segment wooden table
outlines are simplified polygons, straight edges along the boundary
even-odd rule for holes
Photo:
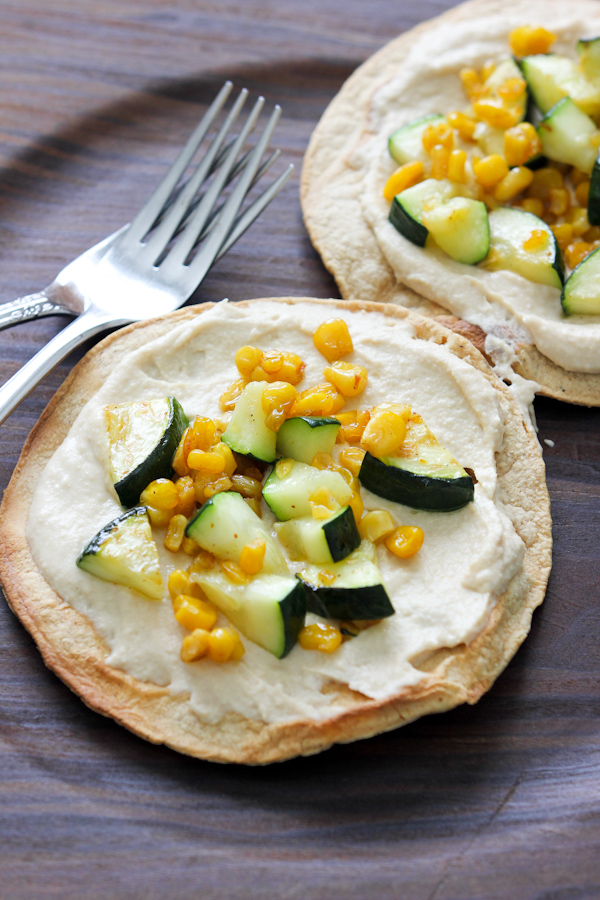
[[[541,399],[535,405],[546,459],[555,526],[554,568],[546,602],[536,614],[531,635],[494,688],[476,705],[314,757],[256,770],[198,762],[146,743],[87,709],[43,664],[31,639],[4,605],[0,608],[0,897],[5,898],[245,898],[420,900],[450,898],[577,900],[600,897],[600,618],[599,613],[600,413]],[[299,170],[309,136],[326,105],[357,65],[394,35],[452,4],[446,0],[424,0],[419,4],[356,0],[220,0],[2,0],[0,7],[0,153],[0,299],[5,301],[40,288],[70,259],[127,220],[163,172],[205,104],[226,77],[284,106],[276,143]],[[200,300],[285,295],[339,296],[302,228],[297,176],[202,286]],[[5,488],[26,436],[76,357],[60,365],[0,429],[0,488]],[[4,381],[66,322],[54,317],[0,332],[0,381]]]

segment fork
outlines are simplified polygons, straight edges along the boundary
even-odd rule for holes
[[[180,181],[234,86],[226,82],[164,178],[132,221],[67,265],[46,290],[0,308],[0,317],[18,311],[20,319],[55,313],[78,314],[73,320],[0,388],[0,425],[48,372],[85,340],[111,328],[169,313],[182,305],[197,288],[213,263],[222,257],[285,184],[293,169],[292,164],[241,213],[241,207],[251,188],[277,157],[278,152],[260,166],[281,111],[276,105],[256,145],[238,160],[244,145],[255,126],[265,101],[259,96],[236,137],[224,144],[245,102],[248,92],[243,89],[187,181]],[[224,188],[234,182],[230,195],[224,200]]]

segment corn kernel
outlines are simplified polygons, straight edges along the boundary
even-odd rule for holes
[[[289,417],[304,416],[328,416],[333,415],[345,405],[345,398],[331,385],[327,383],[315,386],[299,393],[288,413]]]
[[[427,153],[431,154],[436,145],[442,146],[449,151],[453,146],[453,130],[445,120],[441,120],[426,127],[423,132],[422,139],[422,143],[423,147]]]
[[[460,78],[467,97],[472,100],[482,95],[483,89],[479,75],[476,70],[470,67],[461,69],[460,74]]]
[[[231,489],[245,497],[259,499],[262,495],[262,482],[250,477],[241,475],[233,475],[231,478]]]
[[[172,467],[177,475],[183,476],[188,475],[189,471],[186,462],[187,455],[185,451],[186,440],[191,429],[188,427],[183,434],[173,458],[172,463]]]
[[[240,566],[246,574],[251,575],[257,574],[263,567],[266,550],[266,538],[257,537],[243,547],[240,558]]]
[[[508,167],[520,166],[524,164],[541,152],[541,142],[534,127],[530,123],[522,122],[506,130],[504,137],[504,154]]]
[[[275,472],[278,478],[285,478],[291,471],[295,463],[293,459],[287,458],[280,458],[275,465]]]
[[[142,505],[149,506],[161,510],[171,510],[176,507],[179,499],[179,495],[176,486],[171,480],[164,478],[160,478],[150,483],[145,489],[140,496],[140,501]]]
[[[544,212],[544,204],[542,200],[538,198],[526,198],[521,201],[521,207],[526,211],[542,219]]]
[[[481,80],[484,82],[492,75],[495,70],[496,66],[494,62],[490,60],[482,67],[481,72]]]
[[[408,558],[414,556],[420,549],[423,543],[424,538],[424,534],[421,528],[414,526],[400,526],[385,538],[384,541],[386,548],[396,556],[400,558]]]
[[[262,409],[266,416],[266,425],[270,430],[277,431],[285,419],[288,412],[298,395],[296,388],[287,382],[273,382],[270,387],[264,389],[262,400]]]
[[[214,556],[207,551],[203,550],[199,550],[188,570],[189,574],[200,573],[210,570],[214,566],[216,561]],[[183,591],[183,593],[190,593],[189,588]]]
[[[200,450],[192,450],[188,456],[187,461],[188,465],[192,470],[214,475],[222,474],[225,468],[225,461],[224,457],[221,453],[207,452]]]
[[[168,582],[168,590],[172,599],[174,599],[181,594],[189,594],[191,583],[189,575],[181,569],[176,569],[169,575]]]
[[[192,426],[192,431],[194,438],[194,448],[201,450],[209,450],[215,443],[217,439],[216,430],[214,423],[210,418],[197,416]]]
[[[530,235],[523,243],[523,249],[528,252],[536,252],[547,246],[549,239],[548,233],[544,230],[536,229]]]
[[[375,543],[390,534],[396,527],[389,512],[382,510],[372,510],[365,515],[361,520],[359,526],[359,531],[362,538]]]
[[[583,172],[579,170],[575,167],[572,167],[570,174],[570,179],[574,187],[576,187],[581,183],[589,180],[589,174]]]
[[[354,491],[348,503],[348,504],[352,510],[357,527],[361,520],[364,510],[364,505],[359,491]]]
[[[248,582],[249,578],[239,564],[232,560],[221,560],[220,565],[226,576],[233,582],[237,584],[244,584]]]
[[[208,651],[210,640],[210,633],[202,629],[197,629],[184,638],[182,644],[180,654],[182,661],[187,662],[192,662],[200,659],[206,655]]]
[[[431,177],[440,180],[446,178],[448,174],[448,169],[450,152],[447,148],[440,144],[436,144],[431,151],[432,164],[431,173]]]
[[[242,378],[239,378],[228,387],[221,396],[219,402],[220,409],[223,411],[230,411],[235,408],[235,404],[247,383],[246,379]]]
[[[227,476],[223,476],[208,483],[204,488],[204,492],[206,499],[208,499],[218,493],[230,490],[232,485],[231,481]]]
[[[571,243],[573,235],[573,227],[568,223],[560,223],[562,224],[552,225],[551,228],[558,243],[562,251],[567,245]]]
[[[565,260],[568,266],[572,269],[576,267],[592,250],[592,245],[584,241],[575,241],[566,248],[565,255]]]
[[[282,353],[275,350],[263,352],[261,364],[260,365],[263,370],[268,374],[277,374],[281,369],[284,362],[284,358]]]
[[[245,653],[245,648],[237,632],[232,632],[234,636],[235,643],[229,658],[231,662],[232,661],[237,661],[243,657]]]
[[[217,610],[209,601],[200,599],[189,595],[181,595],[178,596],[174,602],[174,607],[175,617],[180,624],[190,631],[201,629],[209,631],[213,628],[217,620]]]
[[[346,322],[342,319],[329,319],[320,325],[315,332],[313,338],[316,347],[319,352],[323,354],[329,363],[333,363],[345,355],[353,351],[353,343]]]
[[[591,243],[600,240],[600,226],[592,226],[587,230],[583,236],[584,240],[585,240]]]
[[[147,513],[152,526],[157,527],[166,527],[168,524],[173,514],[173,510],[161,510],[150,506],[146,506]]]
[[[390,455],[401,446],[406,436],[406,421],[400,414],[391,410],[377,411],[371,418],[364,431],[361,441],[361,447],[377,457]]]
[[[589,180],[584,180],[577,185],[575,189],[575,194],[579,207],[587,207],[588,203],[589,196],[590,182]]]
[[[180,548],[184,536],[188,521],[184,515],[175,515],[170,519],[164,541],[165,548],[171,552],[178,552]]]
[[[188,537],[184,537],[181,544],[181,550],[191,557],[195,557],[200,549],[198,543],[194,540]]]
[[[579,207],[572,207],[567,214],[567,221],[573,226],[573,234],[576,238],[580,237],[587,232],[590,226],[589,223],[586,209]]]
[[[187,475],[178,479],[175,483],[178,493],[178,502],[175,509],[177,513],[183,514],[184,516],[189,517],[193,514],[195,507],[195,497],[194,482],[192,477]]]
[[[237,466],[237,462],[231,449],[228,445],[221,441],[214,446],[212,453],[221,455],[223,457],[224,463],[223,473],[229,477],[231,477],[236,470]]]
[[[467,158],[467,153],[463,150],[453,150],[450,154],[448,162],[448,177],[450,181],[461,184],[466,183],[467,179],[465,171],[465,166]]]
[[[341,422],[341,426],[336,436],[336,443],[358,443],[370,418],[370,413],[367,411],[354,410],[347,413],[337,413],[336,418]]]
[[[346,397],[354,397],[361,393],[365,389],[368,379],[368,373],[365,367],[341,361],[337,361],[323,370],[324,376],[336,389],[341,394]]]
[[[463,113],[457,111],[449,114],[447,118],[452,127],[457,131],[463,140],[473,140],[475,129],[477,125],[476,121],[471,117]]]
[[[514,77],[508,79],[498,87],[497,92],[500,98],[508,102],[517,102],[523,95],[526,88],[526,83],[524,79],[519,77]]]
[[[424,176],[424,169],[422,161],[415,161],[403,165],[392,174],[386,183],[383,193],[385,199],[390,203],[396,195],[422,181]]]
[[[501,100],[492,98],[484,98],[473,102],[473,110],[476,116],[482,121],[495,128],[506,129],[516,125],[518,121],[518,113],[509,109],[504,106]]]
[[[351,472],[354,476],[358,476],[366,452],[362,449],[357,447],[349,447],[342,450],[339,455],[339,460],[340,464]]]
[[[556,169],[552,167],[544,167],[535,171],[532,183],[528,191],[528,196],[539,198],[545,201],[549,199],[550,190],[554,188],[564,188],[564,180],[562,174]]]
[[[335,512],[340,509],[340,505],[330,489],[322,486],[309,495],[308,500],[313,518],[319,520],[328,518]]]
[[[558,216],[564,215],[568,210],[570,206],[570,196],[569,191],[565,188],[550,188],[549,195],[548,209],[551,214]]]
[[[504,159],[498,154],[493,154],[473,162],[473,170],[476,180],[485,188],[493,188],[508,175],[508,167]]]
[[[213,662],[220,663],[227,662],[232,656],[237,646],[236,635],[232,630],[224,628],[217,628],[209,634],[208,655]]]
[[[500,202],[506,202],[511,200],[528,187],[533,182],[533,172],[529,169],[525,167],[517,167],[510,170],[506,176],[497,184],[494,190],[494,198]]]
[[[542,27],[522,26],[512,31],[509,39],[511,48],[517,57],[539,54],[546,54],[552,44],[556,40],[556,36]]]
[[[243,379],[249,380],[253,371],[256,367],[260,367],[263,355],[260,349],[250,346],[245,346],[238,349],[235,356],[236,365]]]
[[[340,646],[342,638],[339,628],[329,624],[316,623],[305,627],[299,632],[298,640],[301,647],[308,650],[316,650],[329,653],[333,652]]]
[[[262,517],[262,512],[261,503],[259,499],[250,497],[242,497],[246,503],[253,511],[259,518]]]

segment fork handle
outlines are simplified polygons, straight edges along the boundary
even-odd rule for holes
[[[41,291],[4,304],[0,305],[0,330],[21,322],[53,314],[65,314],[74,315],[74,312],[66,307],[51,301],[46,293]]]
[[[92,306],[60,332],[0,388],[0,425],[19,404],[47,374],[73,350],[87,339],[114,325],[124,324],[124,320],[115,320],[113,316],[97,311]]]

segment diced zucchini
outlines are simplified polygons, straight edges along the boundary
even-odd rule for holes
[[[447,449],[440,444],[420,417],[413,414],[407,424],[407,433],[399,455],[378,459],[367,452],[363,460],[359,474],[360,483],[373,493],[384,498],[413,508],[441,511],[450,511],[458,509],[474,499],[474,488],[472,479]]]
[[[582,261],[572,272],[564,287],[561,299],[563,310],[566,315],[600,315],[600,248],[597,248]]]
[[[214,567],[210,570],[193,573],[190,578],[200,586],[206,595],[230,620],[235,627],[249,639],[280,659],[288,654],[295,644],[299,633],[304,624],[306,609],[306,589],[295,577],[270,574],[258,575],[245,585],[234,584],[222,571]]]
[[[490,270],[509,270],[521,275],[531,281],[552,286],[561,290],[564,276],[564,265],[558,244],[549,225],[534,215],[523,210],[505,207],[494,210],[489,213],[490,234],[491,249],[483,265]],[[526,250],[523,245],[535,231],[547,233],[547,242],[538,249]]]
[[[232,560],[239,563],[243,547],[256,538],[264,538],[267,544],[263,566],[264,573],[288,574],[288,569],[284,556],[262,521],[238,493],[230,491],[217,493],[204,504],[187,526],[185,535],[196,541],[205,550],[222,559]]]
[[[262,402],[264,390],[269,387],[268,383],[263,381],[251,382],[245,387],[237,400],[231,420],[221,438],[232,450],[265,462],[273,462],[276,457],[276,432],[269,429],[266,423],[267,414],[263,410]]]
[[[584,172],[591,173],[598,153],[598,130],[592,119],[580,110],[570,98],[566,97],[558,102],[546,115],[538,127],[537,132],[542,144],[543,152],[549,159],[574,166]]]
[[[595,160],[590,178],[590,184],[588,200],[588,218],[590,225],[596,226],[600,224],[600,155]]]
[[[528,104],[528,91],[526,87],[521,97],[516,100],[507,103],[498,93],[498,89],[502,87],[508,79],[523,78],[523,74],[518,64],[514,58],[510,57],[498,63],[493,70],[490,76],[485,80],[483,85],[484,91],[484,96],[496,99],[502,99],[506,107],[518,115],[518,121],[523,121],[526,116]],[[499,151],[488,151],[503,153],[503,150]]]
[[[319,488],[328,488],[341,506],[347,505],[352,497],[352,490],[340,474],[332,470],[321,469],[299,462],[294,462],[290,470],[284,475],[278,474],[278,466],[275,467],[265,482],[263,489],[263,496],[268,505],[279,520],[286,520],[300,516],[311,515],[309,496]]]
[[[587,80],[593,83],[600,82],[600,37],[589,39],[580,39],[577,43],[577,49],[581,69]]]
[[[346,506],[325,520],[317,520],[311,515],[295,518],[279,523],[275,526],[279,539],[288,550],[293,560],[306,560],[317,565],[326,563],[337,562],[345,558],[360,545],[360,538],[352,509]]]
[[[490,236],[487,207],[483,202],[457,196],[447,202],[428,210],[422,212],[422,221],[437,244],[453,259],[461,263],[473,265],[479,263],[487,256],[490,245]]]
[[[105,407],[106,424],[109,444],[109,471],[121,504],[125,507],[131,507],[139,502],[140,495],[151,481],[164,477],[169,478],[172,474],[172,460],[182,435],[189,423],[182,408],[174,396],[168,398],[112,405]]]
[[[546,113],[563,98],[570,97],[580,110],[590,116],[596,116],[600,111],[600,91],[597,84],[589,81],[575,61],[559,55],[551,54],[541,54],[524,57],[520,62],[530,92],[536,104],[542,113]]]
[[[393,159],[400,165],[418,160],[424,163],[429,162],[429,156],[423,147],[422,138],[426,128],[445,118],[440,114],[431,114],[419,118],[408,123],[397,130],[390,137],[388,143],[389,152]]]
[[[326,618],[358,620],[376,620],[393,615],[395,611],[383,584],[377,561],[376,549],[370,541],[363,541],[358,548],[343,561],[323,567],[309,566],[302,570],[299,576],[307,587],[307,607],[309,611]]]
[[[163,596],[163,582],[160,569],[158,553],[145,507],[137,507],[129,510],[109,523],[96,534],[82,552],[76,561],[78,567],[103,580],[131,588],[153,600],[161,600]]]
[[[330,454],[335,444],[337,434],[341,425],[337,419],[322,417],[295,417],[285,421],[281,426],[277,434],[276,450],[279,456],[296,460],[310,465],[316,454],[321,452]]]
[[[423,212],[430,210],[453,198],[457,192],[455,186],[448,180],[427,179],[420,183],[399,193],[392,202],[389,215],[389,220],[402,235],[416,245],[424,247],[429,232],[422,220]]]

